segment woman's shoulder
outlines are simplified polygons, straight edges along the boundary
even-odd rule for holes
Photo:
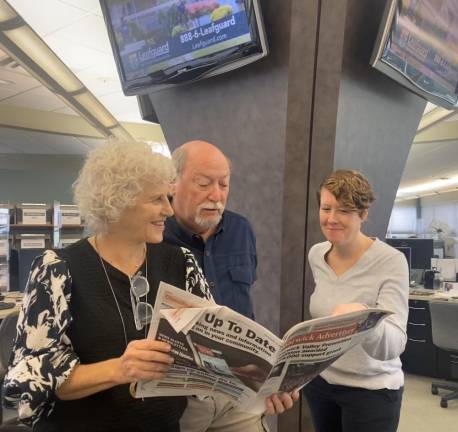
[[[374,252],[379,255],[384,257],[389,258],[397,256],[404,256],[402,252],[383,241],[375,237],[373,247],[374,245]]]
[[[51,280],[64,278],[65,279],[70,277],[68,264],[66,258],[62,257],[59,251],[48,249],[36,257],[35,258],[32,264],[29,277],[29,284],[33,285],[38,282],[45,280]]]
[[[46,270],[57,269],[61,267],[66,265],[65,259],[55,250],[51,249],[47,249],[41,254],[36,256],[33,262],[31,271],[41,271]]]
[[[316,259],[322,256],[329,250],[331,246],[330,242],[326,241],[322,242],[321,242],[314,245],[310,248],[308,256],[309,256],[309,259]]]
[[[178,274],[182,271],[186,273],[185,269],[189,267],[194,258],[191,252],[184,248],[163,242],[162,243],[147,244],[148,264],[160,269],[164,270],[168,269],[174,273]]]
[[[377,265],[380,270],[382,265],[386,268],[390,268],[392,272],[396,269],[408,270],[408,266],[406,258],[404,254],[400,251],[377,238],[376,237],[373,245],[371,258],[376,266]]]
[[[183,248],[163,241],[164,242],[158,243],[147,243],[147,250],[149,255],[150,253],[152,257],[157,257],[174,258],[180,260],[184,260],[185,256],[184,255]]]

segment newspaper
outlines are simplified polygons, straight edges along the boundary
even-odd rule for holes
[[[265,410],[264,399],[274,393],[300,389],[343,354],[366,338],[391,311],[376,309],[369,309],[337,316],[316,319],[299,323],[291,328],[281,339],[259,324],[230,309],[161,282],[156,299],[151,325],[148,337],[169,343],[172,347],[171,354],[174,358],[174,363],[162,380],[141,381],[136,384],[135,397],[192,395],[201,396],[223,394],[245,411],[259,413]]]

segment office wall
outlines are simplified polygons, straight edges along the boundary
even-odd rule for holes
[[[19,202],[41,202],[52,203],[55,199],[63,203],[73,203],[73,196],[71,186],[83,164],[83,156],[55,155],[13,154],[1,154],[0,159],[0,202],[8,201],[12,203]]]
[[[419,229],[421,231],[420,222],[417,218],[416,200],[410,200],[409,201],[401,202],[394,205],[392,211],[387,231],[388,236],[394,235],[414,233],[419,233]]]
[[[455,238],[458,234],[458,192],[454,191],[420,198],[418,204],[420,214],[417,214],[417,200],[407,200],[395,204],[391,216],[388,231],[391,234],[415,234],[421,237],[425,236],[430,237],[435,233],[430,224],[436,222],[446,224],[449,230],[449,234]]]

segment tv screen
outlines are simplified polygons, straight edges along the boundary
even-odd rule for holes
[[[388,0],[371,61],[372,66],[391,77],[419,95],[437,105],[450,109],[458,107],[458,0]]]
[[[128,95],[140,95],[169,86],[218,74],[237,68],[266,56],[268,51],[258,0],[101,0],[101,5],[124,93]]]

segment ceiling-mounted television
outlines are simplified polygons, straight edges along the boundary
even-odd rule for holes
[[[411,90],[434,104],[450,109],[458,108],[458,0],[387,0],[386,7],[371,60],[371,65]]]
[[[268,47],[260,7],[260,0],[100,0],[102,10],[123,90],[126,95],[141,95],[171,86],[220,74],[256,61],[268,54]]]

